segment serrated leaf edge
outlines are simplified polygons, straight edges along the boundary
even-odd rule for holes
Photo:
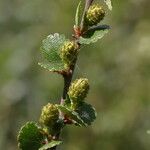
[[[18,143],[18,148],[21,149],[20,145],[21,147],[20,143],[21,144],[19,139],[22,133],[23,133],[23,129],[26,127],[27,129],[29,126],[30,125],[34,125],[38,128],[36,129],[39,129],[39,127],[36,122],[28,121],[30,122],[26,122],[20,129],[18,133],[17,139]]]
[[[41,150],[48,150],[46,149],[51,148],[59,145],[62,144],[62,141],[53,141],[49,142],[48,144],[46,144],[40,148],[38,149]]]
[[[107,29],[102,31],[104,32],[102,35],[98,36],[97,36],[94,38],[93,38],[95,33],[98,32],[99,32],[103,30],[97,31],[96,30],[92,37],[88,38],[80,37],[78,41],[80,44],[88,44],[97,42],[99,40],[104,37],[105,34],[108,33],[109,30]]]
[[[87,123],[87,125],[90,125],[92,124],[92,121],[93,123],[96,118],[97,117],[97,113],[95,107],[94,108],[91,104],[85,103],[87,105],[91,107],[91,109],[93,109],[95,117],[95,118],[93,118],[90,123],[90,124]],[[84,105],[84,104],[83,103],[83,105]]]
[[[53,67],[50,69],[49,70],[48,65],[49,65],[51,64],[46,64],[39,62],[38,65],[47,70],[51,72],[57,72],[65,70],[65,68],[61,68],[61,67],[57,69],[54,67]],[[46,66],[46,65],[47,65],[47,66]]]
[[[45,59],[51,63],[51,62],[54,63],[52,62],[57,63],[59,61],[61,61],[61,58],[59,56],[59,49],[64,42],[69,40],[67,39],[66,39],[64,34],[54,33],[55,34],[51,34],[47,36],[43,41],[42,39],[42,44],[41,48],[42,52]],[[57,56],[59,59],[54,60],[53,58],[53,60],[49,60],[47,57],[47,56],[52,54],[53,51]],[[49,50],[51,49],[47,49],[47,44],[50,44],[51,46],[49,47],[53,49]],[[55,44],[55,45],[51,45],[53,44]],[[55,39],[56,41],[53,40]],[[45,55],[46,53],[46,56],[44,56]]]
[[[80,117],[76,111],[70,110],[72,109],[65,107],[67,106],[60,105],[56,105],[58,109],[64,113],[62,110],[62,108],[67,110],[67,111],[73,115],[75,115],[73,116],[77,118],[77,120],[75,120],[74,118],[70,118],[75,121],[77,125],[81,127],[82,126],[87,126],[87,125]],[[77,121],[78,121],[78,122],[77,123]]]

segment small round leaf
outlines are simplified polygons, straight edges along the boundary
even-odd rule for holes
[[[78,111],[77,111],[79,115],[84,122],[85,123],[89,125],[91,125],[91,124],[96,118],[96,112],[94,107],[92,107],[92,105],[86,103],[82,103],[84,104],[82,105],[78,108]]]
[[[42,142],[44,141],[44,137],[37,125],[36,123],[32,122],[28,122],[23,126],[22,126],[19,132],[18,137],[18,145],[21,150],[37,150],[43,145]]]

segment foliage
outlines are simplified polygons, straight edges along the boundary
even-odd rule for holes
[[[19,148],[23,150],[25,150],[30,149],[35,150],[39,149],[42,145],[42,143],[44,140],[44,136],[41,132],[37,125],[35,125],[37,124],[33,122],[29,122],[27,123],[21,128],[19,133],[18,136]]]
[[[41,49],[46,60],[50,62],[61,62],[61,59],[59,55],[60,52],[59,51],[60,48],[66,40],[64,35],[60,35],[57,33],[53,34],[55,35],[51,35],[47,36],[47,38],[43,40]]]
[[[114,4],[113,12],[109,11],[106,14],[108,18],[100,24],[110,23],[112,29],[101,41],[94,44],[82,47],[78,64],[74,75],[80,78],[81,74],[84,77],[88,76],[91,86],[89,94],[87,98],[88,102],[95,106],[98,114],[96,120],[91,127],[86,128],[66,127],[62,135],[64,142],[59,149],[77,149],[88,150],[93,149],[97,150],[100,146],[101,149],[130,150],[149,150],[150,145],[149,136],[146,132],[149,128],[149,117],[150,95],[148,94],[150,80],[149,75],[149,62],[150,58],[149,51],[149,37],[150,33],[149,24],[150,5],[149,0],[135,1],[127,1],[121,0]],[[0,149],[13,150],[17,150],[16,137],[16,133],[19,127],[24,124],[26,120],[32,120],[36,121],[41,107],[46,104],[49,100],[53,103],[57,103],[61,95],[62,81],[61,76],[54,74],[50,76],[49,72],[37,66],[37,61],[39,54],[40,41],[50,33],[57,32],[64,33],[69,36],[68,31],[73,31],[70,28],[74,19],[74,14],[78,1],[72,1],[70,4],[70,0],[58,1],[45,1],[37,0],[16,2],[18,1],[1,0],[0,3],[0,27],[0,35],[0,66],[1,71],[0,76],[0,114]],[[104,4],[103,0],[96,0]],[[81,6],[81,12],[83,7],[83,2]],[[60,23],[63,17],[63,24]],[[80,134],[80,143],[78,138]],[[41,63],[43,60],[39,60]]]
[[[89,89],[89,81],[85,78],[80,78],[71,83],[76,63],[80,48],[82,45],[96,42],[100,39],[107,33],[109,29],[107,25],[105,27],[104,25],[100,26],[98,25],[105,16],[105,12],[100,4],[93,4],[92,1],[88,3],[89,7],[87,9],[87,2],[86,0],[84,14],[83,12],[81,23],[80,22],[80,10],[81,2],[78,4],[75,17],[74,36],[74,40],[67,40],[64,35],[56,33],[54,35],[50,34],[47,38],[43,40],[41,49],[44,57],[45,61],[37,64],[51,72],[56,72],[64,77],[64,87],[63,96],[60,104],[53,104],[49,103],[43,107],[39,121],[39,128],[35,123],[31,122],[27,123],[20,129],[18,137],[19,148],[23,150],[31,149],[34,150],[56,149],[57,145],[63,143],[59,139],[60,134],[62,129],[65,125],[69,124],[74,124],[81,127],[90,125],[96,119],[96,115],[95,108],[89,104],[84,101],[88,93]],[[66,104],[67,98],[68,99],[67,106]]]
[[[89,44],[94,43],[98,41],[100,39],[107,33],[108,33],[108,29],[103,29],[105,30],[95,30],[92,35],[93,36],[88,37],[90,36],[84,37],[80,37],[79,39],[79,43],[82,44]],[[89,33],[90,35],[90,31],[89,29]]]

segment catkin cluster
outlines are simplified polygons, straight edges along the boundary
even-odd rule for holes
[[[75,61],[76,61],[79,50],[78,49],[78,44],[74,41],[66,41],[63,45],[60,50],[60,56],[64,64],[64,66],[67,70],[71,65],[74,65]]]
[[[102,6],[98,4],[94,4],[90,6],[85,15],[85,25],[90,26],[97,25],[102,19],[103,21],[104,15],[105,17],[105,12]]]
[[[75,109],[77,109],[79,105],[83,102],[87,95],[89,90],[89,84],[88,79],[84,78],[79,78],[81,79],[76,79],[71,85],[69,88],[68,94],[70,99],[71,99],[72,108]]]
[[[50,127],[54,125],[55,123],[59,118],[59,112],[56,106],[53,104],[48,103],[48,104],[43,107],[42,110],[40,118],[40,120],[39,120],[41,124],[46,125],[44,126],[49,126]]]

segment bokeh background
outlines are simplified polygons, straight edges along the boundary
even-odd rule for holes
[[[59,150],[138,150],[150,150],[150,134],[148,134],[150,129],[150,0],[114,0],[113,12],[108,11],[105,19],[102,23],[111,25],[111,31],[99,42],[83,48],[80,55],[74,78],[80,77],[80,76],[89,78],[91,86],[87,101],[95,106],[98,113],[97,119],[91,127],[86,128],[72,127],[66,127],[62,134],[64,143]],[[38,120],[42,106],[49,102],[57,103],[61,97],[63,85],[63,81],[61,77],[55,74],[51,74],[38,66],[37,64],[40,59],[40,48],[42,39],[51,33],[57,32],[66,34],[67,38],[71,36],[72,28],[74,21],[74,13],[79,0],[0,0],[0,150],[14,150],[18,149],[16,139],[17,133],[20,127],[27,121],[31,120],[33,121]]]

